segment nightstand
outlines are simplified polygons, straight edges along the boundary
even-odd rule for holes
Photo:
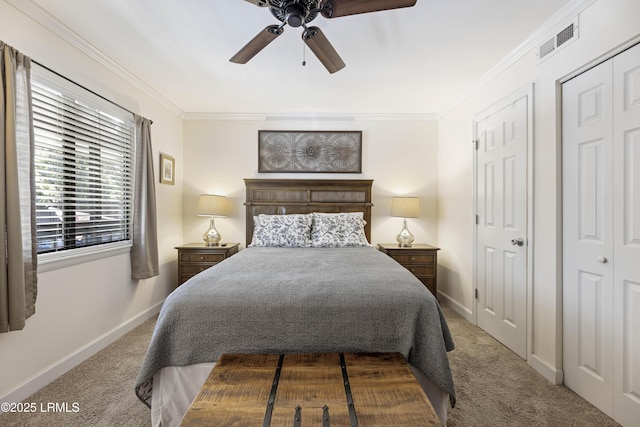
[[[437,251],[441,249],[427,244],[415,244],[411,247],[399,247],[397,243],[384,243],[378,245],[378,249],[391,257],[414,274],[431,292],[437,299]]]
[[[178,285],[180,285],[198,273],[220,262],[238,252],[239,243],[228,243],[217,246],[207,246],[203,243],[190,243],[184,245],[175,247],[178,251]]]

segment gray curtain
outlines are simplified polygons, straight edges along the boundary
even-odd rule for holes
[[[146,279],[159,274],[155,185],[153,166],[153,158],[150,129],[152,121],[134,114],[135,120],[136,136],[135,183],[133,229],[133,244],[131,252],[131,279]]]
[[[34,145],[30,77],[31,59],[13,48],[0,41],[0,135],[3,145],[0,155],[0,161],[3,169],[0,175],[0,219],[3,225],[3,238],[0,245],[0,257],[4,262],[0,262],[0,333],[23,329],[27,318],[34,314],[37,291],[37,256],[35,208],[35,174],[33,156]]]

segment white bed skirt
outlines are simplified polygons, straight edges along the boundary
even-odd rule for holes
[[[183,416],[213,369],[215,363],[202,363],[183,367],[166,367],[157,372],[153,379],[153,391],[151,403],[151,419],[153,427],[171,427],[178,426]],[[442,422],[446,426],[449,404],[449,395],[437,387],[421,372],[409,365]]]

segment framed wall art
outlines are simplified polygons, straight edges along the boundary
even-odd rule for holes
[[[172,185],[176,184],[175,183],[175,160],[173,157],[163,153],[160,153],[160,183]]]
[[[259,130],[258,135],[258,172],[265,173],[362,173],[362,131],[273,131]]]

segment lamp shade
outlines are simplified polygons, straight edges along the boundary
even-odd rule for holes
[[[420,216],[419,198],[415,197],[393,197],[392,199],[391,216],[395,217],[410,218],[416,218]]]
[[[224,196],[204,194],[199,196],[197,210],[197,216],[213,216],[222,217],[226,216],[226,199]]]

